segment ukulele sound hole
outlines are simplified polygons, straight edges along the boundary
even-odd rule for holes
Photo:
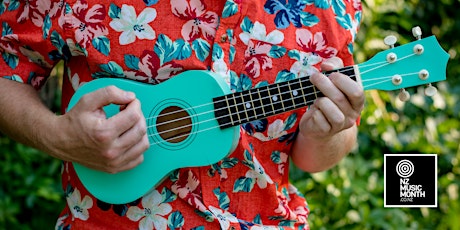
[[[190,134],[192,127],[192,122],[188,113],[183,109],[179,107],[175,106],[171,106],[166,108],[160,112],[157,118],[156,126],[158,133],[162,139],[168,142],[173,143],[178,143],[186,139]]]

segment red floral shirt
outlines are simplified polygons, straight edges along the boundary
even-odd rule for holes
[[[1,58],[0,67],[2,77],[29,84],[38,89],[44,84],[53,66],[61,60],[65,60],[65,75],[63,81],[63,112],[76,89],[86,82],[103,77],[121,77],[157,85],[184,71],[193,69],[213,71],[225,79],[232,91],[239,91],[305,76],[318,71],[322,61],[337,56],[347,65],[353,64],[352,46],[361,18],[361,4],[359,0],[292,0],[288,1],[268,0],[121,0],[112,1],[79,0],[7,0],[0,3],[1,34],[0,45]],[[132,203],[117,205],[105,203],[92,196],[79,181],[71,163],[64,162],[62,181],[67,205],[56,223],[56,229],[247,229],[308,229],[309,208],[303,196],[289,182],[289,158],[298,123],[305,110],[301,109],[241,125],[241,137],[235,151],[218,163],[208,166],[175,170],[165,181],[143,197]]]

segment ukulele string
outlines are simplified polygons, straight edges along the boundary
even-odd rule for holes
[[[219,126],[211,127],[197,131],[176,136],[160,142],[152,143],[151,145],[159,144],[163,142],[185,137],[191,134],[194,134],[221,127]],[[362,72],[359,74],[363,75],[367,73],[386,66],[387,65],[392,64],[387,62],[381,62],[379,63],[369,64],[360,66],[361,68],[369,66],[378,65],[378,66]],[[363,87],[364,88],[378,84],[390,81],[393,76],[385,76],[387,77],[382,77],[364,80],[361,82],[381,80]],[[193,124],[188,124],[188,125],[176,127],[177,128],[167,130],[157,133],[149,135],[149,137],[181,129],[190,127]],[[148,127],[149,128],[156,125],[157,126],[188,119],[189,118],[180,118],[156,124]],[[294,97],[276,102],[274,104],[296,99],[312,95],[313,93],[306,94],[308,95],[294,96]],[[204,104],[185,109],[186,110],[195,109],[200,107],[207,106],[215,103],[213,102]],[[212,121],[213,121],[222,117],[218,117],[212,119],[201,121],[195,124],[199,124]],[[341,73],[349,70],[352,66],[346,67],[335,72]],[[173,111],[156,117],[171,115],[182,111]],[[205,114],[214,112],[212,111],[207,111],[200,114],[196,114],[195,116],[199,116]],[[415,55],[415,53],[399,59],[398,61],[408,58],[411,56]],[[313,85],[309,86],[300,88],[302,90],[314,87]],[[257,119],[257,115],[251,117],[245,118],[250,121],[253,117]],[[399,75],[402,76],[412,75],[418,73],[408,73],[408,74]],[[246,103],[244,102],[233,105],[236,107]],[[307,105],[315,100],[310,100],[303,104]],[[282,108],[274,111],[275,112],[282,110],[286,110],[286,108]],[[287,108],[288,111],[292,107],[297,106],[295,104]],[[253,110],[258,109],[263,107],[261,106],[253,108]],[[267,88],[260,92],[268,91],[270,89]],[[285,94],[290,92],[284,92],[279,95]],[[268,97],[265,97],[258,100],[270,98]],[[348,77],[354,77],[357,75],[351,75]],[[231,125],[231,123],[223,124],[224,125]],[[155,117],[150,117],[145,120],[154,118]],[[216,102],[221,102],[225,99]],[[309,76],[306,78],[304,79],[309,79]],[[226,108],[219,108],[222,109],[228,109]],[[250,101],[251,103],[254,101]],[[236,112],[239,114],[240,112]]]
[[[149,128],[156,126],[166,125],[170,123],[173,123],[189,119],[188,118],[178,117],[180,118],[170,120],[147,126]],[[307,94],[298,96],[294,96],[284,100],[272,102],[274,105],[286,102],[286,101],[293,100],[304,97],[313,95],[315,92]],[[184,126],[180,126],[173,129],[169,129],[152,135],[162,134],[181,129],[187,128],[193,124],[189,124]],[[215,111],[218,111],[228,109],[227,107],[223,107],[215,110],[208,110],[201,113],[196,114],[193,116],[201,116],[205,114],[212,113]],[[184,109],[185,111],[194,109],[205,106],[210,106],[215,103],[207,103]],[[232,107],[244,106],[247,102],[253,104],[254,100],[250,100],[252,101],[248,101],[234,104]],[[178,111],[173,111],[156,117],[159,118],[166,115],[170,115],[175,114],[182,111],[176,112]],[[314,87],[314,85],[309,85],[311,86],[302,87],[297,90],[302,90],[308,89]],[[259,101],[265,99],[272,98],[272,96],[265,96],[258,99]],[[206,122],[216,120],[214,119],[209,119],[195,124],[205,123]],[[277,95],[283,96],[285,94],[289,94],[292,92],[281,92]],[[263,108],[263,105],[251,108],[253,110]],[[216,117],[217,120],[226,116]],[[271,89],[267,89],[259,92],[265,92]],[[150,117],[145,120],[153,119],[155,117]],[[354,77],[356,75],[350,75],[350,77]],[[220,100],[219,102],[223,102],[226,100]],[[238,112],[236,113],[240,114],[243,112]],[[226,126],[231,123],[227,123]],[[308,101],[307,104],[310,102],[312,101]]]
[[[361,72],[360,75],[364,75],[366,73],[371,72],[373,71],[391,64],[386,61],[382,61],[382,62],[371,63],[366,65],[361,65],[360,68],[362,68],[372,66],[377,66],[375,67]],[[204,106],[207,106],[214,103],[214,102],[210,102],[210,103],[203,104],[188,108],[184,111],[188,112],[187,109],[193,110]],[[180,111],[172,111],[167,113],[157,116],[157,119],[162,117],[163,116],[169,116],[178,113],[182,112]],[[335,72],[343,73],[347,71],[351,68],[353,68],[353,66],[349,66],[340,69]],[[362,82],[380,80],[378,79],[385,78],[389,78],[387,77],[383,77],[379,78],[376,78],[372,79],[362,80]],[[415,55],[416,54],[410,54],[397,60],[397,62],[405,59]],[[369,86],[380,84],[385,82],[387,81],[381,81],[383,82],[378,82],[367,86]],[[146,122],[147,121],[154,118],[155,117],[150,117],[146,118]],[[259,92],[264,92],[269,90],[268,88]],[[218,100],[220,101],[216,101],[217,103],[225,101],[226,100]],[[350,77],[354,77],[357,75],[350,75]],[[308,78],[311,76],[308,76],[304,78]],[[174,121],[171,122],[175,122],[175,119]],[[364,89],[366,88],[365,86]]]
[[[194,106],[192,107],[186,108],[183,110],[177,111],[173,111],[156,116],[157,119],[162,117],[164,116],[168,116],[176,114],[182,112],[182,111],[189,112],[189,110],[194,110],[204,106],[214,105],[212,104],[216,103],[225,102],[225,99],[224,99],[216,101]],[[341,69],[336,71],[336,72],[343,73],[347,71],[354,66],[348,66],[350,67],[345,67]],[[166,124],[174,122],[181,121],[176,119],[175,120],[171,120],[160,124]],[[267,92],[271,89],[270,88],[266,88],[261,90],[258,92],[261,93]],[[307,76],[305,77],[299,78],[299,80],[307,79],[311,76]],[[153,116],[151,117],[146,118],[146,121],[156,118]],[[264,97],[260,100],[270,98],[268,97]],[[309,88],[312,86],[305,88],[301,88],[302,90],[305,89]],[[240,104],[236,104],[236,106],[241,105],[243,104],[241,102]],[[356,75],[353,75],[349,77],[353,77]],[[219,111],[221,109],[219,109],[215,111]],[[227,109],[225,108],[220,108],[223,109]]]
[[[163,142],[171,141],[177,139],[183,138],[189,135],[194,134],[195,134],[214,129],[221,127],[219,126],[213,126],[207,128],[192,132],[183,134],[157,142],[152,143],[151,145],[161,144]],[[182,126],[156,133],[149,135],[149,137],[151,137],[162,134],[185,128],[187,128],[193,125],[194,124],[190,124]],[[275,102],[274,104],[277,104],[294,99],[297,99],[303,97],[309,96],[315,94],[314,92],[306,95],[296,96],[292,98]],[[276,109],[273,111],[276,115],[276,112],[281,111],[286,111],[291,109],[298,105],[294,104],[292,105],[287,107]],[[222,117],[216,117],[218,118],[214,118],[206,120],[205,120],[195,123],[196,124],[200,124],[213,121]],[[317,99],[313,99],[315,100],[304,101],[303,105],[309,105],[307,104],[311,103]],[[252,118],[256,118],[257,120],[257,115],[253,115],[255,116],[248,117],[246,118],[249,122]],[[213,111],[208,111],[201,114],[194,115],[197,116],[211,112]],[[254,110],[259,108],[263,108],[260,106],[258,107],[253,108]],[[222,124],[225,126],[226,125],[231,125],[231,123]],[[310,86],[306,88],[309,88],[313,86]],[[182,120],[180,119],[176,119],[176,121],[178,120]],[[241,113],[243,112],[239,112],[237,113]],[[243,103],[239,104],[240,105]]]
[[[196,134],[207,131],[215,129],[220,128],[220,126],[212,126],[207,128],[192,132],[183,134],[166,139],[167,140],[161,139],[160,141],[156,142],[150,144],[150,146],[159,144],[177,139],[183,138],[187,136],[192,134]],[[190,126],[194,124],[187,124],[189,125],[182,126],[172,129],[167,130],[162,132],[155,133],[147,136],[150,137],[160,135],[160,133],[165,133],[173,131],[179,129],[185,128]],[[291,109],[292,108],[296,109],[295,108],[296,105],[292,105],[290,106],[278,109],[275,109],[275,114],[279,111],[286,111]],[[213,121],[217,119],[212,119],[204,120],[196,123],[196,124],[200,124]],[[257,118],[257,116],[252,116],[247,118],[247,120],[251,120],[253,118]],[[316,100],[308,100],[310,101],[306,101],[306,104],[304,103],[306,105]],[[232,124],[230,123],[226,123],[225,125]],[[276,103],[280,103],[283,101],[278,101],[280,102],[276,102]],[[312,93],[308,95],[311,95],[315,93]]]

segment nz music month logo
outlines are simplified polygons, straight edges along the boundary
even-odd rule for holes
[[[437,207],[437,154],[385,154],[384,159],[384,207]]]

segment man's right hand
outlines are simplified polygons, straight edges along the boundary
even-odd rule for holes
[[[58,117],[53,130],[57,130],[49,146],[54,155],[64,160],[78,163],[87,167],[106,172],[114,173],[130,169],[140,164],[143,160],[143,154],[149,147],[149,143],[146,131],[146,122],[142,112],[140,102],[136,98],[134,93],[124,91],[114,86],[110,86],[87,94],[82,97],[72,109],[65,114]],[[109,118],[106,117],[103,107],[110,104],[116,104],[123,108],[120,112]]]

